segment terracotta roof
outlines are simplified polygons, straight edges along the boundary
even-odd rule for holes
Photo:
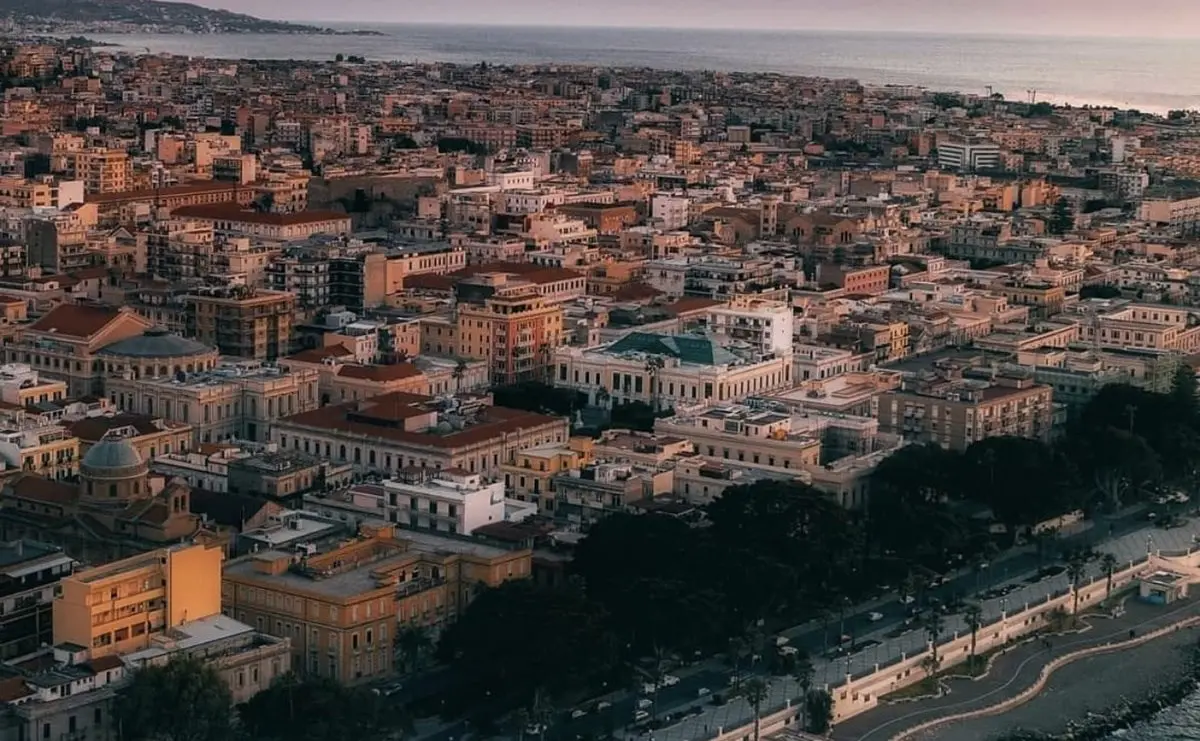
[[[266,213],[245,209],[234,203],[184,206],[174,210],[172,216],[182,218],[187,217],[279,226],[299,225],[336,220],[349,221],[351,217],[346,213],[324,210],[312,210],[290,213]]]
[[[623,301],[630,301],[646,299],[652,299],[663,294],[663,292],[646,283],[638,282],[631,282],[622,286],[616,291],[605,296],[614,300]]]
[[[0,702],[10,703],[34,694],[34,691],[27,686],[23,677],[10,677],[0,681]]]
[[[435,431],[405,431],[399,421],[429,413],[432,409],[430,398],[401,392],[394,392],[367,400],[328,406],[281,419],[277,424],[299,426],[360,437],[383,438],[401,443],[446,449],[454,449],[474,445],[525,429],[563,422],[564,418],[501,407],[484,407],[474,421],[467,424],[464,429],[442,433]]]
[[[0,303],[7,304],[25,304],[26,300],[19,297],[6,294],[0,294]]]
[[[661,305],[661,309],[668,314],[675,316],[686,313],[704,310],[716,306],[720,305],[724,302],[712,299],[696,297],[684,297],[670,304]]]
[[[400,363],[391,365],[368,365],[348,364],[341,367],[338,372],[339,377],[384,382],[404,379],[423,375],[421,371],[414,365],[410,363]]]
[[[325,347],[305,350],[285,357],[282,361],[293,360],[299,362],[320,363],[329,358],[353,357],[353,352],[340,345],[336,344]]]
[[[124,666],[124,661],[118,656],[114,654],[89,660],[86,664],[92,671],[98,674],[101,672],[118,668]]]
[[[583,274],[566,268],[549,267],[523,262],[492,262],[468,267],[443,275],[428,274],[405,277],[404,284],[405,289],[416,288],[444,291],[451,291],[456,283],[463,279],[490,273],[502,273],[515,275],[534,284],[547,284],[567,280],[583,278]]]
[[[10,485],[14,496],[18,498],[59,505],[70,505],[78,500],[78,491],[75,486],[31,474],[25,474],[14,479]]]
[[[90,337],[101,331],[121,314],[118,310],[106,307],[76,304],[60,304],[30,326],[30,330],[53,333],[82,338]]]
[[[111,203],[123,203],[141,200],[153,201],[157,198],[161,200],[175,196],[224,191],[229,192],[231,202],[238,186],[232,182],[216,181],[199,182],[170,186],[157,189],[147,189],[100,194],[89,194],[85,196],[85,202],[102,204]]]
[[[62,424],[74,435],[84,441],[100,441],[109,430],[120,427],[131,426],[135,428],[140,435],[154,434],[161,431],[155,423],[155,418],[143,414],[122,413],[110,417],[104,416],[90,417]]]

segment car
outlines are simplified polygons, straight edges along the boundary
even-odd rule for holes
[[[531,724],[526,727],[525,732],[528,735],[540,735],[543,731],[543,725],[534,723],[536,724]]]
[[[663,675],[660,681],[660,685],[664,687],[670,687],[678,684],[680,680],[676,675],[667,674]]]
[[[595,711],[598,712],[608,709],[612,707],[612,703],[608,701],[599,701],[595,707]]]
[[[879,612],[869,612],[868,618],[870,622],[877,622],[883,619],[884,615]]]
[[[570,715],[571,719],[576,720],[586,716],[587,714],[587,710],[582,708],[578,708],[573,710]]]
[[[915,597],[912,595],[905,595],[900,600],[902,604],[907,605],[912,605],[915,601]]]
[[[638,710],[634,713],[633,718],[635,723],[641,722],[650,719],[650,714],[645,710]]]
[[[658,689],[656,685],[652,683],[643,683],[641,686],[641,693],[646,695],[650,694],[654,694]]]
[[[644,710],[653,707],[653,701],[647,698],[642,698],[637,701],[636,706],[638,710]]]
[[[790,639],[788,637],[780,635],[776,637],[775,642],[776,647],[780,647],[788,644]]]
[[[797,647],[788,645],[790,646],[784,646],[779,649],[779,654],[782,656],[794,656],[798,655],[799,651]]]
[[[707,696],[712,692],[706,687],[702,687],[697,690],[697,697],[703,697]]]

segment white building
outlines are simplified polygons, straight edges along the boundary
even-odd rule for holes
[[[713,334],[733,341],[750,343],[763,353],[790,354],[793,341],[793,311],[788,303],[758,299],[748,296],[737,296],[727,304],[710,309],[708,313],[708,328]]]
[[[223,447],[211,453],[195,451],[160,454],[152,460],[150,466],[152,471],[168,477],[180,477],[193,487],[220,493],[228,493],[228,464],[232,461],[251,456],[250,452],[234,447]]]
[[[1001,158],[1001,149],[997,144],[990,142],[948,142],[938,144],[937,153],[939,166],[948,169],[959,169],[968,171],[996,169],[1000,166]]]
[[[688,197],[662,194],[655,194],[651,201],[651,220],[660,228],[668,231],[682,229],[689,223],[691,201]]]

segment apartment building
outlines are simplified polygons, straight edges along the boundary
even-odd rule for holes
[[[791,414],[775,410],[757,410],[737,405],[724,405],[704,409],[694,414],[684,414],[657,420],[654,425],[656,434],[680,437],[692,441],[697,453],[708,458],[782,469],[801,470],[816,466],[821,462],[821,440],[807,429]]]
[[[559,305],[548,302],[534,284],[520,280],[511,280],[507,274],[485,274],[469,279],[459,286],[460,296],[477,286],[486,297],[481,302],[460,305],[456,314],[457,336],[457,354],[463,357],[487,361],[491,384],[506,385],[545,377],[555,349],[565,342],[563,309]]]
[[[816,282],[823,285],[832,285],[842,289],[848,295],[876,296],[888,292],[890,284],[891,267],[887,265],[855,267],[828,263],[821,263],[817,265]]]
[[[88,246],[89,222],[76,210],[35,211],[25,218],[24,236],[27,257],[31,265],[39,266],[52,273],[60,273],[87,267],[92,264]]]
[[[1194,235],[1200,227],[1200,197],[1174,199],[1156,198],[1142,200],[1139,205],[1138,218],[1155,225],[1166,226],[1179,230],[1183,235]]]
[[[61,593],[54,603],[53,632],[56,643],[70,643],[87,650],[92,658],[131,653],[150,647],[153,638],[190,621],[221,613],[220,571],[223,554],[221,548],[195,544],[187,544],[160,549],[78,572],[61,580]]]
[[[352,232],[351,216],[341,212],[310,210],[281,213],[246,210],[232,203],[216,203],[211,205],[182,206],[172,211],[175,217],[211,224],[216,233],[250,237],[279,242],[301,240],[320,235],[345,236]]]
[[[173,282],[194,278],[202,278],[211,274],[215,266],[215,254],[214,233],[211,225],[202,222],[179,219],[165,219],[156,222],[146,229],[146,272],[160,279]]]
[[[128,190],[131,170],[131,164],[128,152],[122,149],[88,148],[82,150],[68,153],[66,157],[68,179],[83,181],[86,194],[104,194],[119,193]]]
[[[746,342],[765,355],[770,354],[786,355],[791,353],[793,338],[793,312],[791,306],[784,302],[759,299],[747,296],[736,296],[728,304],[711,307],[707,312],[706,329],[712,334],[732,342]]]
[[[1200,350],[1200,314],[1186,308],[1146,304],[1133,304],[1109,308],[1110,304],[1101,301],[1082,305],[1077,310],[1085,315],[1080,327],[1081,340],[1105,349],[1121,349],[1158,351],[1167,350],[1191,354]]]
[[[557,443],[534,447],[519,451],[513,462],[502,464],[505,490],[517,501],[530,502],[546,513],[553,513],[555,501],[554,476],[573,470],[578,470],[591,462],[590,441],[572,437],[566,444]]]
[[[567,419],[505,408],[438,400],[401,393],[393,393],[371,399],[332,405],[280,419],[272,426],[271,439],[283,450],[299,450],[335,462],[352,464],[357,471],[396,472],[403,468],[457,469],[499,477],[503,463],[512,462],[519,451],[549,443],[564,443],[569,436]]]
[[[1014,436],[1044,439],[1050,434],[1054,411],[1051,386],[1034,383],[1032,377],[998,376],[992,381],[955,378],[942,378],[932,382],[913,382],[903,388],[881,393],[878,400],[878,417],[881,431],[922,442],[935,442],[950,450],[964,450],[974,442],[995,436]]]
[[[63,381],[40,378],[38,372],[28,365],[21,363],[0,364],[0,401],[23,408],[31,405],[65,401],[67,397],[67,384]]]
[[[946,140],[938,142],[937,149],[937,158],[939,167],[967,171],[992,170],[1000,168],[1002,149],[996,144],[989,141]]]
[[[389,523],[363,527],[358,538],[327,550],[315,546],[293,553],[276,550],[263,551],[229,563],[223,575],[222,596],[226,612],[264,632],[291,640],[293,666],[300,672],[349,684],[374,681],[392,675],[398,632],[410,627],[437,629],[459,616],[481,586],[495,586],[510,578],[528,578],[531,568],[530,550],[508,551],[471,541],[420,532],[398,531]]]
[[[78,566],[78,562],[56,546],[28,539],[18,539],[0,544],[0,661],[6,661],[33,653],[42,647],[53,642],[52,606],[58,583],[73,573]]]
[[[290,354],[293,314],[295,307],[295,297],[288,293],[239,287],[204,289],[188,294],[184,299],[189,308],[189,335],[210,346],[217,348],[222,355],[261,360],[273,360]]]

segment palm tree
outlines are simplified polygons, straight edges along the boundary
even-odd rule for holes
[[[1105,553],[1100,560],[1105,573],[1107,581],[1106,588],[1106,599],[1110,598],[1112,593],[1114,572],[1118,563],[1116,557],[1110,553]]]
[[[973,666],[976,656],[977,634],[981,624],[982,614],[982,610],[980,606],[976,604],[968,604],[964,611],[964,618],[968,627],[971,632],[971,640],[969,658],[969,664]]]
[[[419,668],[428,650],[432,648],[433,642],[425,628],[417,626],[405,626],[398,633],[395,643],[404,671],[414,671]]]
[[[935,611],[930,614],[925,623],[925,630],[931,646],[931,655],[935,668],[939,661],[938,656],[938,640],[944,629],[944,625],[940,614]]]
[[[595,395],[596,401],[596,405],[603,408],[607,408],[607,403],[611,396],[608,390],[602,387],[597,390]]]
[[[1086,570],[1086,564],[1084,560],[1075,554],[1068,562],[1067,567],[1067,573],[1074,594],[1072,615],[1077,615],[1078,611],[1080,595],[1079,590],[1079,585]]]
[[[808,695],[812,687],[815,672],[815,668],[809,656],[804,653],[800,653],[796,657],[792,673],[800,688],[801,708],[802,717],[801,722],[801,728],[807,728],[807,704],[804,700]]]
[[[648,377],[650,406],[654,412],[658,412],[658,395],[657,384],[659,371],[664,367],[664,361],[661,356],[653,355],[646,358],[644,369]]]
[[[747,650],[747,641],[741,636],[735,636],[729,639],[726,658],[733,671],[734,687],[739,689],[741,685],[741,677],[740,668],[741,660]]]
[[[759,741],[760,727],[760,711],[762,703],[769,697],[769,687],[765,679],[755,677],[748,680],[744,687],[744,697],[754,710],[754,741]]]

